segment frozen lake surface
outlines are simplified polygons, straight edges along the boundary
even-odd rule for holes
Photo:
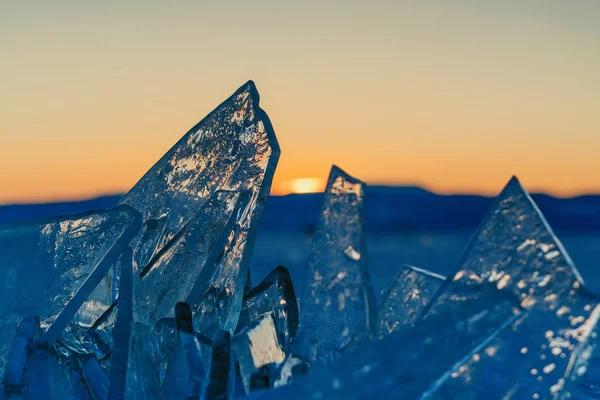
[[[368,259],[371,278],[376,294],[387,288],[401,265],[406,264],[428,269],[446,276],[457,264],[473,232],[457,232],[455,233],[370,234],[368,242]],[[300,298],[304,277],[304,273],[310,250],[310,236],[302,233],[268,232],[262,231],[258,235],[251,264],[251,272],[254,283],[258,282],[279,264],[290,270],[297,294]],[[570,232],[563,234],[558,231],[557,235],[574,261],[585,281],[593,291],[600,294],[600,268],[598,261],[600,254],[600,234],[578,234]]]

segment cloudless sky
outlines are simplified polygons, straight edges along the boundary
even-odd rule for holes
[[[254,80],[261,95],[261,106],[270,116],[283,151],[273,187],[280,193],[293,178],[326,178],[332,163],[372,184],[417,184],[442,193],[472,192],[495,195],[514,173],[532,191],[544,191],[563,196],[600,191],[600,0],[448,1],[252,1],[178,2],[134,1],[122,2],[0,1],[0,203],[82,198],[128,190],[184,133],[247,80]]]

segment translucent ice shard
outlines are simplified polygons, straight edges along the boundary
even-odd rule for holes
[[[398,272],[388,290],[383,294],[378,307],[375,338],[381,339],[394,332],[411,328],[421,316],[443,282],[446,278],[436,273],[412,266],[403,265]],[[352,342],[345,351],[359,350],[360,346],[363,346],[365,341],[369,340],[369,335],[362,326],[354,332]]]
[[[585,373],[587,364],[596,344],[591,338],[600,313],[596,297],[587,292],[575,267],[529,196],[514,178],[499,196],[468,248],[455,272],[444,282],[422,317],[411,330],[401,330],[367,346],[361,351],[345,355],[330,373],[322,369],[298,383],[275,392],[278,398],[303,398],[316,395],[329,399],[374,396],[431,399],[495,398],[528,399],[567,398],[573,393],[576,382]]]
[[[350,342],[352,331],[363,324],[367,332],[372,333],[376,314],[376,303],[367,268],[366,243],[364,220],[364,183],[350,176],[340,169],[334,166],[329,177],[324,203],[313,239],[311,257],[308,267],[304,291],[301,303],[301,326],[293,350],[294,355],[308,362],[316,361],[329,362],[337,357],[340,350]]]
[[[204,399],[220,399],[227,400],[232,398],[235,390],[235,381],[236,371],[234,359],[231,349],[231,334],[227,331],[220,331],[215,335],[214,342],[214,348],[212,354],[212,359],[210,371],[204,392]]]
[[[270,190],[271,182],[280,153],[278,144],[268,116],[259,106],[259,95],[253,82],[249,81],[245,84],[182,137],[142,178],[120,202],[130,205],[141,212],[146,222],[159,221],[155,226],[148,226],[149,232],[136,251],[136,259],[142,262],[161,251],[189,222],[208,199],[219,190],[251,192],[250,209],[243,224],[251,227],[259,218]],[[249,236],[248,245],[242,246],[251,252],[253,237]],[[147,265],[141,264],[138,268],[143,269]],[[244,274],[247,268],[243,267]]]
[[[0,279],[5,283],[2,302],[0,302],[0,374],[3,374],[7,353],[17,326],[24,317],[39,316],[44,334],[44,340],[51,342],[60,336],[67,324],[105,276],[139,228],[139,215],[127,205],[112,210],[87,213],[75,216],[55,218],[0,227]]]
[[[376,337],[380,339],[396,331],[413,326],[433,297],[445,279],[443,276],[418,268],[406,265],[401,268],[381,302],[378,311],[376,329]]]
[[[451,395],[458,397],[478,396],[482,393],[499,398],[510,395],[516,398],[540,398],[564,396],[573,390],[573,386],[580,377],[596,344],[591,335],[600,314],[597,298],[587,291],[577,270],[564,249],[529,196],[514,177],[497,199],[495,205],[471,243],[459,267],[442,288],[424,317],[431,318],[468,300],[480,300],[483,283],[494,285],[497,290],[510,293],[520,300],[523,316],[508,326],[482,349],[455,367],[448,377],[437,382],[432,391],[437,396]]]
[[[110,375],[109,374],[110,384],[108,396],[109,400],[119,400],[124,398],[126,390],[128,363],[129,359],[133,320],[133,255],[132,250],[128,247],[121,258],[119,298],[119,303],[117,311],[116,319],[112,333],[113,336]]]
[[[264,314],[253,324],[234,336],[232,343],[236,358],[239,364],[240,372],[246,393],[250,393],[252,390],[271,387],[274,381],[274,372],[277,368],[285,359],[285,355],[281,348],[275,326],[275,321],[273,312],[269,312]]]
[[[247,292],[244,296],[243,304],[237,329],[236,331],[240,332],[260,320],[263,315],[272,312],[274,319],[278,340],[284,352],[287,351],[297,333],[299,321],[299,315],[298,306],[294,289],[289,271],[285,268],[280,266],[274,270],[258,285]]]
[[[141,234],[135,252],[141,278],[140,288],[134,281],[137,300],[147,301],[147,308],[139,314],[136,306],[136,316],[145,326],[150,326],[171,313],[172,305],[178,301],[188,302],[196,314],[194,322],[200,332],[209,338],[221,329],[233,331],[237,325],[249,263],[256,232],[255,228],[270,190],[271,182],[279,156],[279,148],[268,117],[259,107],[259,96],[254,85],[250,80],[186,134],[136,185],[123,199],[122,203],[131,205],[142,213],[145,221],[145,232]],[[207,216],[199,217],[198,213],[219,193],[223,196],[240,195],[238,201],[231,198],[219,200],[237,208],[228,207],[222,215],[233,215],[226,226],[203,226],[205,239],[195,244],[190,240],[178,248],[183,230],[189,230],[190,224],[208,224]],[[157,305],[149,293],[156,289],[157,284],[172,293]],[[195,252],[205,261],[191,259],[187,265],[179,260],[176,264],[168,261]],[[206,244],[210,242],[214,247],[212,253]],[[182,273],[179,268],[186,268],[188,273]]]

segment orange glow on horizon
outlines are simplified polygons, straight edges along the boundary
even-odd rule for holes
[[[315,193],[324,191],[325,183],[323,179],[319,178],[298,178],[282,182],[273,186],[271,193],[273,195],[302,194],[311,193]]]

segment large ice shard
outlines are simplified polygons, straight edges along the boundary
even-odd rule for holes
[[[285,358],[285,354],[282,350],[278,337],[275,325],[275,315],[271,312],[266,312],[259,319],[236,335],[232,340],[232,344],[239,366],[240,372],[246,394],[254,390],[267,388],[272,386],[275,380],[275,374],[274,373]]]
[[[128,206],[122,206],[112,210],[92,212],[70,217],[61,217],[0,227],[0,280],[5,282],[2,301],[0,305],[0,375],[3,375],[7,354],[18,324],[26,317],[39,317],[46,341],[52,342],[60,336],[66,326],[75,316],[91,294],[107,275],[123,250],[139,229],[139,214]],[[88,308],[110,306],[110,301],[107,305],[99,303],[87,304]]]
[[[478,396],[485,392],[494,397],[512,396],[516,398],[557,398],[573,391],[574,385],[585,371],[596,342],[592,337],[600,312],[597,298],[586,289],[582,279],[567,253],[548,225],[538,209],[516,178],[513,178],[497,199],[494,207],[478,231],[451,280],[446,281],[424,316],[430,319],[463,305],[465,301],[483,301],[482,288],[485,284],[494,286],[499,291],[508,292],[520,301],[521,315],[513,322],[506,325],[480,349],[454,367],[444,379],[438,380],[431,390],[432,396],[448,396],[461,397]]]
[[[173,304],[178,301],[186,301],[196,314],[194,322],[200,332],[211,338],[220,328],[233,331],[237,325],[257,224],[270,189],[271,183],[280,152],[269,118],[259,106],[259,94],[250,80],[189,131],[146,174],[122,200],[142,213],[145,223],[144,232],[140,234],[134,254],[141,280],[134,282],[137,304],[147,302],[140,315],[136,306],[136,318],[148,327],[171,313]],[[218,220],[219,210],[215,210],[213,215],[200,215],[211,201],[221,201],[229,206],[221,212],[225,226],[214,222]],[[204,239],[195,243],[192,239],[182,243],[182,232],[190,230],[192,224],[204,230]],[[157,286],[171,293],[156,304],[155,299],[149,295]],[[190,259],[184,264],[182,258],[193,253],[199,256],[197,260]],[[227,198],[214,200],[218,193]]]
[[[253,82],[249,81],[185,134],[141,179],[120,202],[127,204],[141,212],[148,227],[147,233],[136,250],[136,259],[141,262],[139,269],[146,268],[144,261],[159,253],[192,219],[205,202],[219,190],[251,192],[251,199],[244,226],[252,226],[259,218],[270,189],[272,179],[280,152],[269,118],[259,106],[259,95]],[[251,251],[253,239],[251,235],[245,248]]]
[[[265,314],[272,313],[275,322],[275,326],[278,340],[284,352],[288,350],[292,343],[297,333],[299,322],[299,311],[296,296],[290,274],[286,268],[279,266],[274,270],[259,284],[255,287],[251,289],[244,295],[243,304],[236,332],[240,332],[248,328],[259,320]]]
[[[307,271],[304,291],[301,302],[300,330],[292,350],[294,356],[307,362],[331,362],[350,341],[354,330],[362,324],[368,333],[373,333],[376,311],[376,303],[367,268],[366,241],[364,215],[364,183],[352,177],[334,165],[331,171],[326,189],[324,203],[313,239],[311,256]]]
[[[309,396],[332,399],[354,399],[376,396],[399,398],[447,399],[482,398],[535,399],[568,398],[574,391],[577,380],[584,374],[596,343],[591,337],[600,313],[597,298],[588,292],[572,262],[531,199],[514,177],[498,197],[493,207],[470,244],[457,269],[442,286],[413,329],[398,331],[355,352],[346,355],[329,371],[322,369],[298,383],[274,392],[274,398],[305,398]]]
[[[380,339],[396,331],[412,327],[421,316],[426,306],[428,306],[433,297],[445,279],[445,277],[426,270],[410,266],[403,265],[379,304],[376,327],[376,337]]]

